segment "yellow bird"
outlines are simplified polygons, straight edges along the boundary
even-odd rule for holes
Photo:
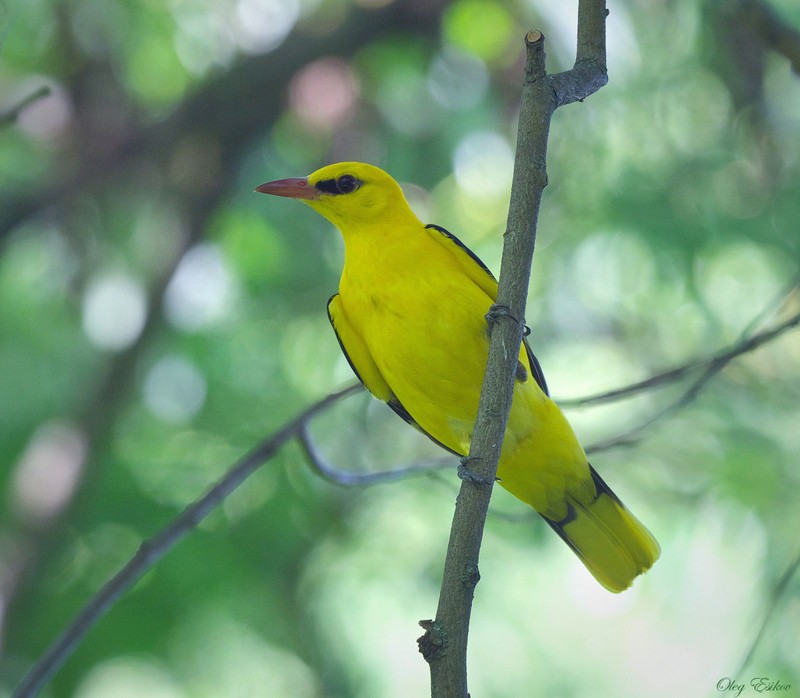
[[[259,185],[258,192],[302,200],[341,230],[345,245],[345,259],[338,292],[329,299],[328,314],[341,348],[354,372],[369,391],[438,444],[462,457],[468,453],[488,354],[489,336],[485,315],[496,299],[497,283],[491,272],[459,239],[441,227],[423,224],[410,208],[398,183],[382,170],[364,163],[346,162],[325,167],[304,178],[283,179]],[[595,578],[612,593],[624,590],[659,557],[659,543],[627,509],[593,469],[564,415],[551,399],[539,364],[526,341],[521,348],[511,409],[497,474],[499,484],[538,512],[578,556]]]

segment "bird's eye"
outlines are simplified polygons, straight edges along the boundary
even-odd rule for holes
[[[348,194],[354,192],[362,184],[355,176],[348,174],[344,174],[336,179],[336,187],[341,194]]]

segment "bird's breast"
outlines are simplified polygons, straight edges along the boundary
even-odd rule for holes
[[[340,286],[340,299],[348,319],[365,343],[374,361],[392,391],[418,423],[436,438],[452,447],[457,442],[461,448],[469,439],[476,412],[488,351],[488,332],[484,316],[492,300],[465,276],[426,271],[422,262],[403,269],[395,267],[378,274],[344,274]]]

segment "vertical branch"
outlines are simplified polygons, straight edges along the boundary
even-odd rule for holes
[[[605,66],[605,0],[580,0],[577,57],[573,70],[550,77],[545,72],[544,36],[538,31],[531,31],[525,36],[526,62],[508,220],[505,235],[497,302],[487,316],[491,331],[490,350],[469,454],[459,471],[462,483],[456,504],[435,620],[420,621],[426,632],[418,641],[420,651],[429,664],[431,673],[431,693],[434,698],[468,698],[466,652],[473,593],[479,579],[478,559],[485,521],[513,395],[514,378],[524,327],[524,317],[541,197],[547,183],[546,154],[550,122],[557,106],[584,99],[607,82]]]
[[[606,64],[606,40],[605,21],[608,13],[603,2],[579,2],[578,15],[576,59],[576,66],[585,61],[594,61],[603,70],[595,76],[601,83],[593,90],[595,91],[607,83],[607,77],[605,72]]]
[[[467,696],[466,652],[473,593],[479,578],[478,559],[486,516],[513,394],[514,377],[522,336],[527,289],[534,246],[539,203],[546,182],[545,155],[553,97],[545,82],[543,35],[535,30],[525,37],[527,56],[511,200],[505,236],[497,303],[490,311],[491,344],[469,456],[464,463],[465,473],[456,504],[445,563],[436,619],[420,623],[427,631],[419,641],[421,651],[430,665],[432,696],[462,698]]]

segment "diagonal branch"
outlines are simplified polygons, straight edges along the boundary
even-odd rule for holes
[[[790,330],[800,325],[800,312],[775,327],[748,338],[731,349],[699,362],[691,363],[634,385],[615,391],[617,396],[628,395],[660,382],[663,376],[670,376],[673,381],[692,369],[705,366],[705,370],[695,379],[680,397],[628,431],[609,439],[595,443],[586,448],[587,452],[597,452],[632,443],[642,431],[664,417],[681,409],[693,401],[710,380],[723,370],[732,360],[743,354],[754,350]],[[582,400],[580,404],[588,404],[589,400],[600,402],[596,397]]]
[[[797,313],[774,327],[744,338],[731,347],[712,356],[701,358],[653,375],[641,381],[623,387],[576,399],[561,400],[557,402],[563,407],[580,407],[611,402],[630,397],[655,387],[665,385],[680,379],[701,368],[705,369],[704,375],[709,372],[713,375],[719,372],[733,360],[739,356],[752,351],[770,342],[784,333],[800,325],[800,313]]]
[[[779,602],[789,587],[789,583],[800,568],[800,555],[799,553],[786,569],[774,587],[761,624],[747,652],[744,656],[739,666],[739,670],[736,675],[742,675],[743,671],[750,663],[760,643],[763,638],[767,627]]]
[[[49,86],[43,85],[36,90],[5,111],[0,112],[0,128],[11,125],[16,121],[22,111],[31,104],[51,94],[51,90]]]
[[[72,653],[86,634],[123,594],[185,537],[227,497],[268,460],[289,440],[299,435],[308,421],[340,400],[363,389],[360,384],[353,384],[316,402],[240,459],[206,494],[186,508],[180,515],[153,537],[142,543],[138,550],[125,566],[98,592],[30,670],[13,694],[13,698],[33,698]]]

